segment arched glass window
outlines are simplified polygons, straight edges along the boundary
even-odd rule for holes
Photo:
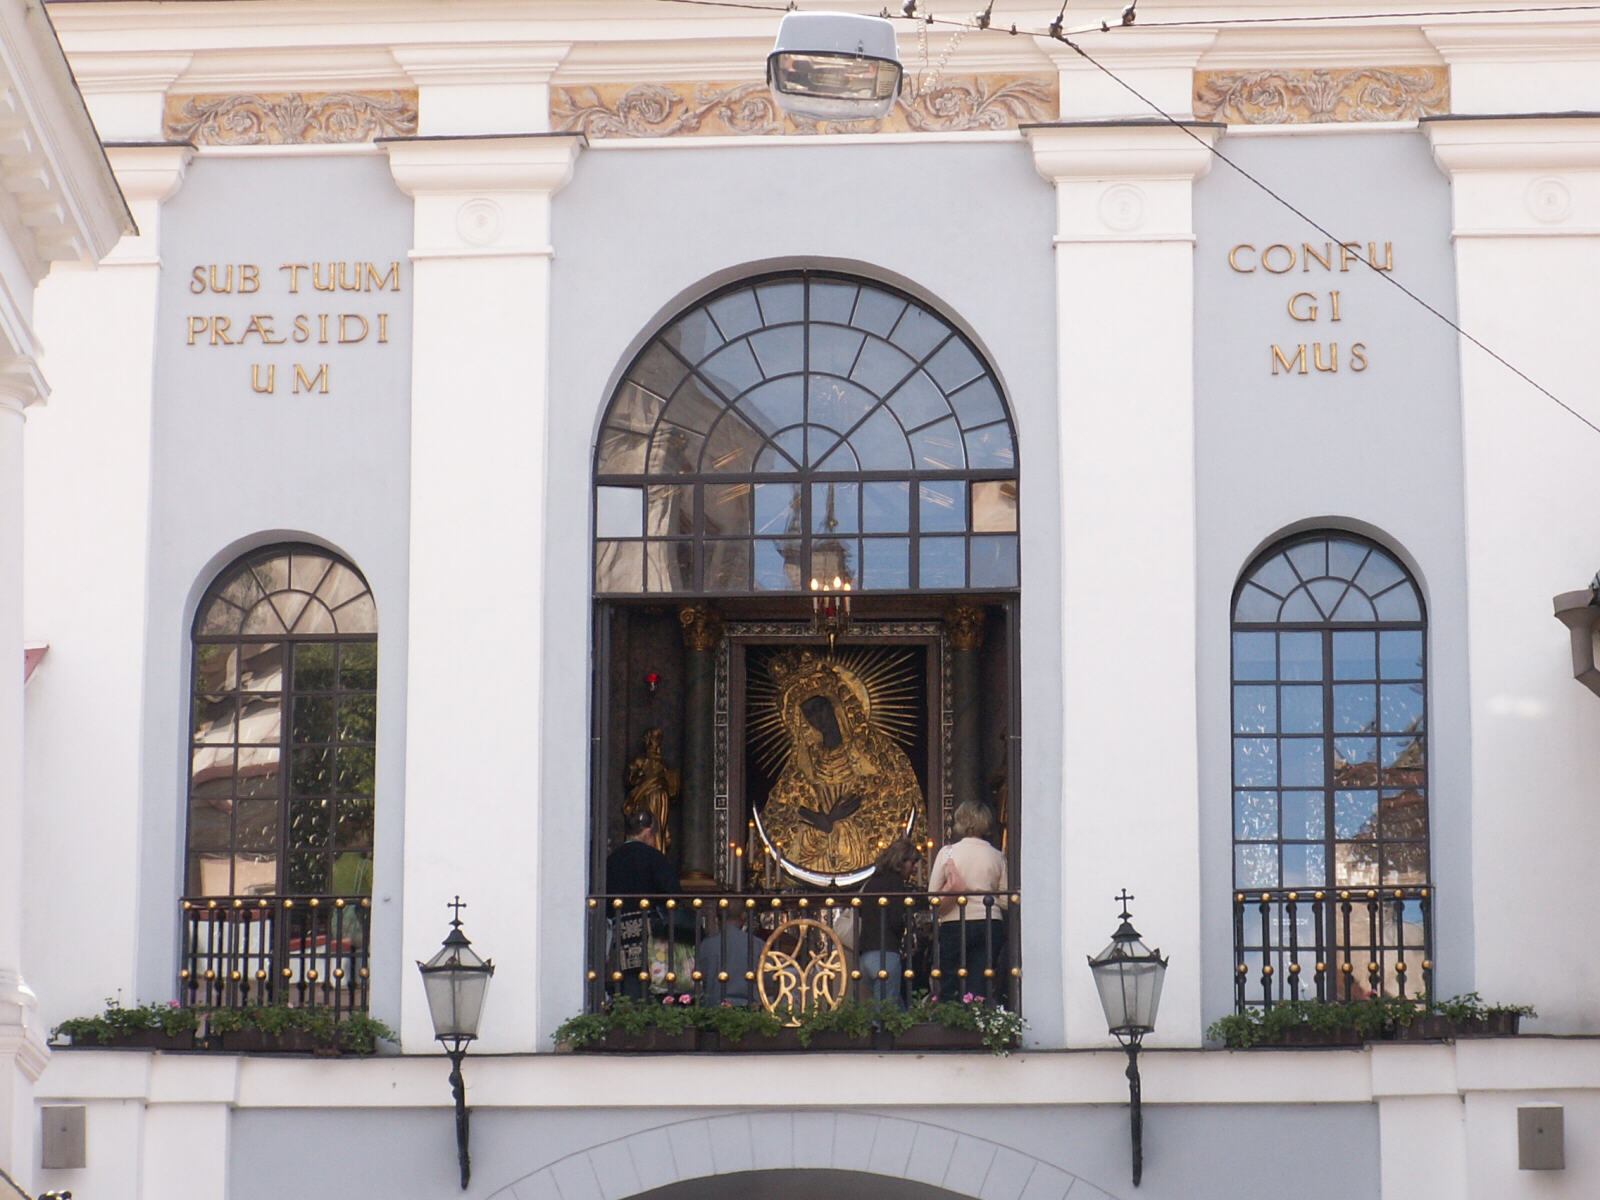
[[[294,544],[255,551],[229,566],[207,590],[194,621],[191,740],[185,896],[369,896],[372,886],[376,701],[376,609],[366,581],[353,566],[319,548]]]
[[[1403,566],[1376,543],[1355,535],[1323,531],[1296,537],[1267,551],[1247,570],[1234,595],[1232,632],[1232,774],[1236,955],[1240,1005],[1257,1001],[1247,986],[1259,968],[1263,1000],[1309,995],[1338,998],[1421,987],[1432,960],[1428,837],[1425,615],[1419,590]]]
[[[922,303],[883,285],[837,274],[799,271],[739,283],[694,306],[659,333],[632,362],[608,407],[597,446],[595,588],[597,595],[798,593],[813,579],[841,577],[860,589],[899,591],[1010,590],[1019,584],[1015,432],[996,380],[969,339]]]

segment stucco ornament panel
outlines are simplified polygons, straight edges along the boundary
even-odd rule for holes
[[[640,82],[552,88],[551,127],[558,132],[581,133],[592,139],[890,132],[948,132],[1011,129],[1025,123],[1054,120],[1058,105],[1058,84],[1054,75],[992,75],[939,78],[922,87],[908,78],[891,114],[881,120],[852,122],[797,120],[779,111],[765,83],[670,83]]]
[[[1197,119],[1248,125],[1402,121],[1449,113],[1449,75],[1445,66],[1383,68],[1228,71],[1196,71],[1194,111]]]
[[[412,90],[371,93],[347,92],[168,96],[164,118],[166,137],[199,145],[257,145],[350,143],[371,141],[376,138],[412,135],[417,131],[418,107],[417,93]]]

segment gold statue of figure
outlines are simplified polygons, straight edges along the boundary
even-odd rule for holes
[[[909,835],[920,842],[924,831],[923,794],[908,758],[892,736],[873,719],[871,688],[846,662],[803,650],[777,655],[768,668],[776,694],[776,724],[785,745],[782,766],[758,818],[760,831],[788,873],[815,885],[849,885],[869,875],[881,848],[896,837]]]
[[[649,811],[654,818],[659,840],[658,848],[664,853],[668,852],[671,842],[668,822],[670,803],[678,797],[680,786],[680,772],[667,767],[662,756],[662,729],[653,728],[645,731],[643,738],[643,753],[631,761],[627,769],[626,780],[629,789],[623,807],[624,815],[642,809]]]

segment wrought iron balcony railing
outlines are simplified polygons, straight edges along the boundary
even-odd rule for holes
[[[618,896],[595,895],[588,898],[586,1008],[597,1012],[610,997],[690,996],[693,1002],[800,1010],[819,1005],[833,1007],[849,996],[908,1002],[922,992],[949,998],[978,995],[1018,1012],[1020,1003],[1020,892],[956,897],[920,893],[881,895],[832,890],[777,894]]]
[[[268,1004],[326,1008],[337,1014],[367,1011],[369,1000],[370,897],[362,896],[252,896],[248,897],[192,897],[181,900],[180,999],[185,1005],[210,1008]]]
[[[1238,1011],[1288,1000],[1346,1001],[1377,995],[1409,996],[1433,992],[1433,885],[1397,887],[1240,890],[1234,891],[1235,999]]]

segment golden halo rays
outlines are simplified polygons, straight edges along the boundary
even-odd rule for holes
[[[869,725],[905,748],[915,740],[919,706],[918,649],[907,647],[854,647],[840,647],[831,661],[847,685],[863,700]],[[774,776],[793,750],[782,718],[779,688],[771,675],[770,664],[785,651],[777,650],[759,663],[747,681],[747,742],[763,773]]]

